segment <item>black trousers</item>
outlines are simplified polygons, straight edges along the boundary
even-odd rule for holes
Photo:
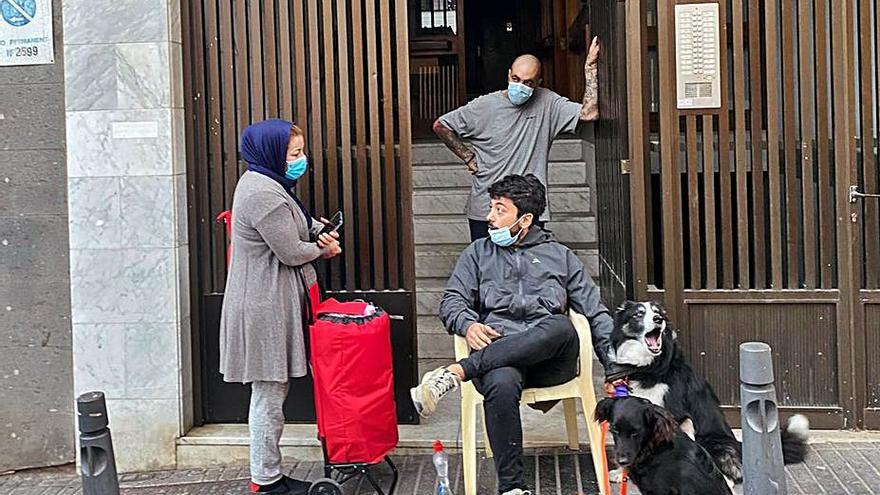
[[[474,352],[459,363],[464,368],[466,380],[473,380],[475,387],[484,397],[487,433],[494,456],[498,480],[499,494],[516,488],[525,489],[523,453],[523,436],[520,412],[520,401],[523,387],[545,387],[562,384],[574,378],[577,374],[579,351],[579,338],[569,318],[564,315],[554,315],[543,320],[533,328],[525,332],[499,338],[482,350]]]

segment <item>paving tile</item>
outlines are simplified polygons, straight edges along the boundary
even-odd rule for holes
[[[806,494],[815,495],[827,493],[822,487],[810,468],[809,468],[804,464],[786,466],[786,471],[791,474],[792,479],[794,479],[802,492]]]
[[[846,464],[853,476],[863,484],[865,488],[869,490],[873,487],[876,488],[880,487],[880,471],[872,464],[868,460],[859,450],[852,448],[840,448],[835,451],[841,456],[842,463]]]
[[[816,480],[818,485],[823,489],[823,493],[834,493],[847,494],[852,492],[848,491],[846,486],[841,483],[838,475],[828,461],[827,456],[828,453],[833,453],[832,448],[816,450],[811,460],[810,472]]]
[[[788,493],[794,495],[858,495],[876,493],[880,484],[880,445],[862,442],[842,443],[823,442],[812,445],[805,464],[786,466]],[[128,495],[221,495],[246,493],[248,478],[248,466],[233,466],[222,468],[198,469],[125,474],[120,476],[122,493]],[[562,494],[592,494],[598,492],[590,455],[573,453],[565,449],[541,449],[536,451],[526,450],[530,454],[525,461],[525,471],[530,486],[543,495]],[[0,494],[77,495],[82,493],[78,475],[72,465],[0,476]],[[430,455],[415,455],[395,457],[400,476],[397,494],[403,495],[422,495],[433,492],[436,479]],[[493,459],[478,458],[478,494],[492,494],[497,492]],[[315,479],[323,477],[322,463],[295,461],[289,464],[288,474],[298,478]],[[463,494],[461,455],[451,455],[450,460],[450,473],[455,493]],[[360,479],[353,479],[343,487],[345,495],[375,495],[370,484]],[[385,465],[371,468],[380,486],[387,487],[391,480],[391,472]],[[638,495],[639,491],[630,485],[630,495]],[[735,493],[743,493],[740,486]]]

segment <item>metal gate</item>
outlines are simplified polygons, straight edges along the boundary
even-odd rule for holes
[[[194,308],[193,360],[198,422],[242,421],[246,418],[248,389],[223,383],[217,369],[217,325],[226,276],[224,230],[213,221],[216,214],[230,207],[235,185],[241,173],[237,143],[241,130],[250,123],[269,118],[291,119],[304,129],[311,168],[299,185],[298,194],[317,216],[344,211],[343,255],[318,267],[321,286],[340,298],[367,295],[406,318],[393,326],[397,388],[404,393],[416,375],[411,159],[407,2],[388,0],[189,0],[182,3],[183,45],[191,259],[191,290]],[[307,421],[313,418],[310,384],[298,379],[293,383],[286,411],[288,419]],[[404,422],[416,421],[409,401],[399,400],[399,417]]]
[[[877,198],[849,194],[853,185],[858,192],[878,193],[878,0],[719,0],[721,108],[679,110],[677,92],[675,5],[699,3],[692,0],[627,0],[628,66],[630,78],[629,120],[635,297],[663,299],[696,368],[708,377],[734,421],[738,421],[738,343],[748,340],[766,340],[775,351],[778,394],[785,411],[806,413],[816,427],[880,427],[880,323],[880,221]]]
[[[601,39],[601,52],[598,75],[599,81],[600,120],[594,124],[595,136],[597,217],[599,252],[599,283],[605,303],[610,307],[615,307],[624,300],[632,297],[632,248],[633,240],[630,219],[629,185],[628,172],[629,141],[627,92],[620,89],[627,88],[627,79],[638,78],[638,73],[630,73],[626,65],[627,49],[626,5],[616,0],[600,0],[588,3],[586,17],[589,21],[590,36],[595,35]]]

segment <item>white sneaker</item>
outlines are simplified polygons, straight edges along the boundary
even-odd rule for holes
[[[440,367],[425,374],[420,384],[416,387],[410,389],[411,398],[419,415],[425,418],[429,417],[436,409],[437,404],[441,398],[449,392],[458,388],[460,381],[458,376],[444,367]]]
[[[532,491],[524,490],[518,488],[504,493],[503,495],[531,495]]]

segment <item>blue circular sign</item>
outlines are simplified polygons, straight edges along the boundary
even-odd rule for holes
[[[0,0],[0,14],[6,22],[13,26],[23,26],[29,23],[33,20],[36,13],[36,0]]]

